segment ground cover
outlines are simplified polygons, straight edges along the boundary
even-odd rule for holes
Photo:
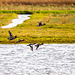
[[[38,42],[51,43],[75,43],[75,11],[73,10],[67,10],[66,11],[64,10],[59,11],[59,10],[54,11],[56,10],[53,10],[49,11],[51,10],[43,11],[45,10],[40,11],[36,11],[36,10],[34,11],[30,11],[28,12],[32,13],[31,19],[28,20],[21,24],[20,24],[17,26],[13,28],[5,29],[0,28],[0,43],[5,43],[5,44],[9,43],[13,43],[15,42],[20,38],[24,39],[26,40],[22,43],[31,43],[33,42],[38,43],[36,42],[40,43]],[[0,18],[1,20],[0,21],[1,25],[0,23],[0,26],[2,26],[6,24],[6,21],[5,21],[1,19],[4,18],[6,20],[7,18],[7,22],[8,24],[10,20],[11,22],[11,19],[8,19],[8,17],[10,14],[9,12],[7,15],[5,11],[5,13],[1,11],[1,13],[2,13],[4,14],[0,14],[1,15],[3,16],[1,17]],[[9,30],[14,34],[12,35],[17,35],[18,37],[18,38],[10,42],[9,41],[7,38],[9,37],[8,30]],[[46,24],[45,26],[37,27],[38,23],[38,22],[42,21],[43,23],[47,23]],[[13,13],[11,13],[12,20],[13,18],[14,18],[13,16],[14,14],[17,18],[17,13],[16,15],[13,11]],[[3,21],[4,24],[2,24]],[[20,11],[19,13],[21,13]]]

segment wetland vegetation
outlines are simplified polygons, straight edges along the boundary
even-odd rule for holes
[[[11,44],[17,41],[19,38],[24,39],[26,40],[21,43],[33,43],[31,42],[40,43],[38,42],[43,43],[41,42],[46,43],[75,43],[75,7],[74,5],[70,5],[64,6],[66,5],[61,6],[57,6],[43,5],[19,5],[21,6],[17,5],[12,5],[14,4],[8,5],[9,4],[5,5],[0,5],[0,39],[0,43],[3,44],[7,44],[11,43]],[[33,14],[31,15],[29,20],[24,21],[24,23],[20,24],[17,26],[13,28],[7,28],[9,29],[5,28],[4,29],[2,28],[1,27],[2,26],[6,25],[12,22],[11,21],[11,20],[17,18],[18,13],[19,14]],[[14,40],[10,42],[9,41],[8,39],[9,35],[8,31],[10,30],[14,36],[16,35],[19,37]],[[37,27],[38,23],[38,22],[42,21],[44,23],[46,23],[46,25],[39,27]]]

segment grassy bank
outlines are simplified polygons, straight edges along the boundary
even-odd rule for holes
[[[11,20],[18,17],[16,16],[19,14],[11,13],[5,13],[1,12],[3,13],[0,12],[0,27],[8,24],[11,23]]]
[[[17,10],[0,10],[1,15],[3,13],[9,14],[9,13],[13,14],[11,13],[20,14],[32,14],[36,13],[41,14],[39,13],[47,14],[45,13],[50,14],[67,14],[65,13],[70,14],[71,14],[75,13],[75,10],[33,10],[25,11],[21,10],[23,11],[19,10],[21,11]]]
[[[46,11],[42,10],[43,11],[30,11],[28,12],[33,13],[31,17],[32,18],[28,20],[21,24],[20,24],[17,26],[13,28],[5,29],[0,28],[0,43],[4,43],[4,44],[17,42],[16,41],[20,38],[24,39],[26,40],[22,43],[31,43],[33,42],[38,43],[36,42],[40,43],[38,42],[51,43],[75,43],[75,11],[73,10],[67,10],[66,11],[64,10],[59,11],[59,10],[54,11],[56,10],[53,10],[49,11],[51,10]],[[0,18],[0,22],[1,24],[0,25],[2,26],[6,24],[6,21],[2,20],[3,19],[7,20],[8,23],[11,19],[8,19],[8,17],[11,13],[11,17],[12,19],[16,17],[13,17],[13,15],[17,17],[17,14],[15,14],[16,12],[19,13],[17,12],[21,13],[23,12],[24,14],[25,11],[20,12],[22,11],[11,11],[13,12],[9,13],[10,12],[9,10],[8,14],[7,13],[6,15],[7,11],[0,11],[0,12],[4,14],[0,14],[3,16],[1,17]],[[13,35],[17,35],[18,36],[17,40],[16,38],[15,41],[8,42],[10,41],[7,39],[9,37],[8,30],[10,30],[11,31]],[[43,21],[42,22],[47,24],[45,26],[37,27],[39,21]],[[4,24],[2,24],[3,21]]]

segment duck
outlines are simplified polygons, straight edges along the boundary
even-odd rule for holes
[[[31,50],[33,51],[33,47],[34,46],[30,45]]]
[[[42,23],[42,21],[37,23],[39,23],[39,27],[40,26],[44,25]]]
[[[42,20],[41,22],[37,22],[39,23],[38,27],[41,26],[46,25],[46,23],[42,24]]]
[[[30,46],[35,44],[37,43],[31,43],[26,46]]]
[[[39,46],[43,45],[43,43],[39,44],[41,43],[39,43],[35,45],[36,47],[36,51],[39,47]]]
[[[13,39],[17,38],[17,36],[13,36],[11,32],[9,31],[8,30],[10,37],[7,39],[11,40],[15,40]]]
[[[30,47],[33,52],[33,45],[37,43],[31,43],[26,46],[30,46]]]
[[[16,43],[18,43],[24,41],[24,38],[23,40],[21,39],[19,39]]]

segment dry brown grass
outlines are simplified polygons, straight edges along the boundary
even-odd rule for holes
[[[20,4],[33,5],[42,5],[40,4],[45,5],[43,4],[48,5],[51,4],[49,5],[54,4],[60,4],[58,5],[62,4],[60,5],[65,4],[74,4],[75,6],[75,0],[0,0],[0,5],[5,4],[13,4],[17,5]]]
[[[0,10],[75,10],[75,0],[0,0]]]

